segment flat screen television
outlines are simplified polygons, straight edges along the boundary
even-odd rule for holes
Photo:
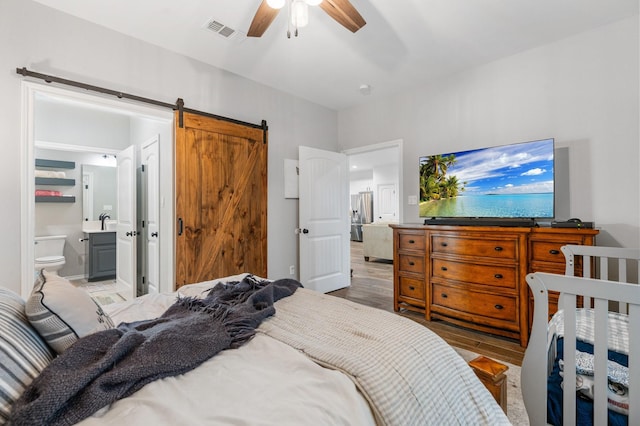
[[[420,217],[427,218],[424,223],[469,224],[483,224],[483,219],[489,224],[501,224],[517,226],[533,225],[536,219],[552,219],[554,215],[554,138],[464,151],[421,156],[419,160],[419,189],[420,193],[419,212]]]

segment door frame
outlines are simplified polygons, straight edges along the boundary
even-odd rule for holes
[[[94,95],[69,89],[65,89],[41,83],[22,80],[21,85],[22,96],[21,109],[21,155],[20,159],[21,215],[21,296],[26,297],[30,294],[34,280],[34,264],[35,258],[33,241],[35,237],[35,199],[32,195],[35,191],[34,165],[35,161],[35,107],[37,95],[43,95],[62,99],[66,101],[90,105],[105,109],[113,109],[134,116],[144,116],[170,123],[173,129],[173,111],[145,106],[124,101]],[[162,198],[174,199],[174,188],[172,184],[166,191],[171,193],[163,193]],[[169,280],[173,282],[174,266],[175,259],[171,255]],[[173,241],[167,243],[169,252],[173,254]],[[171,154],[171,164],[173,164],[173,148]],[[110,150],[97,148],[101,152]],[[173,220],[169,225],[173,231]],[[171,216],[175,214],[172,209]],[[173,168],[170,175],[173,176]]]
[[[398,218],[397,216],[398,223],[402,223],[404,219],[403,199],[404,189],[403,179],[404,175],[403,166],[403,139],[397,139],[391,141],[373,144],[360,147],[343,150],[342,152],[348,156],[352,155],[365,153],[390,148],[397,148],[398,181],[397,195],[398,197]]]

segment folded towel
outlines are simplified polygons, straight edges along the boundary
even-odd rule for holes
[[[39,170],[35,170],[35,177],[56,178],[66,178],[66,173],[63,171],[57,171]]]
[[[55,196],[59,197],[63,196],[62,192],[61,191],[49,190],[44,190],[38,189],[35,191],[35,195],[38,196]]]

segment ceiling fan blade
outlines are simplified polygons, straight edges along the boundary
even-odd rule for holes
[[[269,6],[265,0],[263,0],[260,5],[253,19],[247,34],[248,37],[261,37],[270,25],[277,15],[280,9],[274,9]]]
[[[354,33],[364,26],[367,23],[359,13],[348,0],[325,0],[320,3],[320,8],[322,9],[335,20],[349,30]]]

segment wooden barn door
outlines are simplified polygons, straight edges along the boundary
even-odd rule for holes
[[[176,244],[176,287],[244,272],[252,273],[263,277],[267,277],[267,148],[266,133],[264,129],[184,112],[182,128],[176,112]]]

